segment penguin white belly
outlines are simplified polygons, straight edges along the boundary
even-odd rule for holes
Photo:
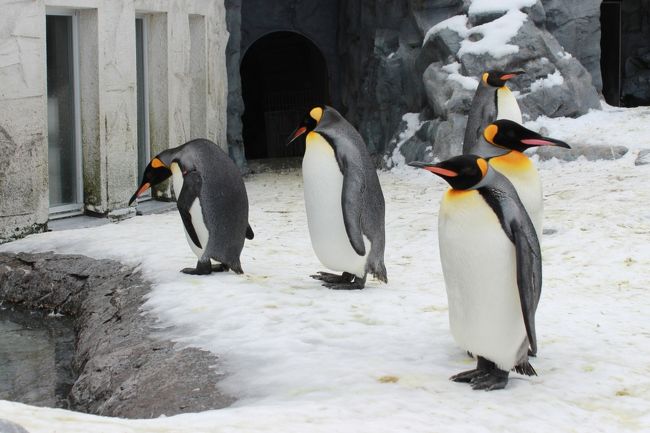
[[[313,248],[318,258],[322,264],[331,270],[351,273],[363,279],[365,272],[366,258],[370,248],[370,242],[364,237],[366,248],[366,256],[359,256],[353,249],[346,232],[343,218],[342,201],[343,176],[337,162],[332,148],[321,135],[311,131],[307,136],[307,143],[302,165],[305,201],[309,232]]]
[[[203,219],[202,209],[198,198],[196,198],[190,208],[190,215],[192,220],[192,224],[201,244],[201,248],[195,245],[186,229],[184,228],[186,239],[190,247],[197,257],[201,258],[203,255],[207,246],[209,238],[209,233]],[[183,184],[183,175],[177,163],[172,163],[171,166],[173,187],[177,198],[182,190]]]
[[[540,243],[543,227],[543,195],[541,182],[539,174],[531,160],[527,156],[522,153],[513,151],[503,156],[490,159],[490,165],[502,174],[508,178],[515,188],[520,199],[531,219]]]
[[[497,89],[497,120],[502,119],[507,119],[522,124],[522,115],[518,104],[514,95],[507,86]]]
[[[477,191],[451,191],[446,193],[441,204],[439,219],[439,241],[441,260],[448,298],[450,327],[453,337],[462,348],[496,363],[499,368],[508,371],[518,363],[522,344],[527,339],[516,279],[516,268],[515,247],[503,231],[498,218]]]

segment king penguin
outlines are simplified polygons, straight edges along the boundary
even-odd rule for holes
[[[528,149],[543,146],[553,146],[565,148],[571,148],[568,144],[559,140],[543,136],[511,120],[503,119],[495,121],[487,126],[477,144],[473,149],[474,154],[488,159],[490,165],[506,177],[514,186],[536,229],[537,235],[541,237],[543,225],[543,197],[541,181],[537,170],[532,161],[523,152]]]
[[[248,201],[245,186],[238,168],[223,150],[213,142],[203,139],[195,139],[175,148],[165,150],[152,159],[145,170],[141,185],[129,201],[129,205],[152,186],[159,184],[171,176],[174,192],[177,198],[177,207],[184,225],[187,242],[198,258],[196,268],[184,268],[181,272],[189,274],[205,275],[209,273],[226,271],[230,269],[239,274],[243,273],[240,262],[240,254],[243,248],[245,238],[253,239],[254,234],[248,222]],[[210,260],[217,262],[214,266]]]
[[[508,119],[522,124],[522,115],[519,106],[514,95],[506,85],[507,81],[525,72],[517,71],[508,72],[493,70],[483,73],[471,104],[463,144],[463,154],[478,154],[472,150],[482,135],[483,131],[487,125],[495,120]]]
[[[507,386],[509,371],[514,370],[521,374],[537,375],[528,360],[529,352],[534,356],[537,351],[535,315],[541,293],[542,275],[541,251],[535,229],[512,184],[482,158],[474,155],[462,155],[437,164],[414,162],[409,165],[423,168],[441,177],[451,185],[441,201],[438,225],[440,255],[448,299],[450,328],[455,341],[464,349],[476,355],[478,360],[476,368],[450,377],[453,381],[470,383],[473,388],[486,390],[501,389]]]
[[[305,203],[310,237],[315,253],[322,264],[332,270],[342,272],[342,275],[321,272],[311,277],[323,281],[324,286],[333,289],[363,289],[368,272],[381,281],[388,282],[384,262],[385,232],[385,206],[383,194],[375,168],[363,139],[353,126],[347,122],[339,112],[328,106],[319,106],[310,110],[300,125],[289,138],[289,143],[306,133],[306,147],[302,165]]]

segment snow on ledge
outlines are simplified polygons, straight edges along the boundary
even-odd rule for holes
[[[535,92],[544,88],[548,88],[561,85],[564,83],[564,79],[560,71],[556,69],[555,72],[537,80],[532,83],[530,89],[531,92]]]
[[[512,9],[508,11],[505,15],[493,21],[474,27],[467,32],[466,39],[461,42],[461,47],[458,53],[459,58],[465,54],[488,54],[495,58],[499,58],[519,52],[519,46],[508,43],[517,35],[519,30],[527,19],[527,15],[521,11]],[[484,37],[477,41],[470,41],[467,37],[474,34],[480,34]]]
[[[499,12],[511,10],[518,10],[527,7],[533,6],[537,0],[501,0],[497,1],[491,0],[472,0],[471,4],[467,12],[471,15],[482,13]]]
[[[397,144],[392,153],[387,159],[386,161],[389,167],[393,167],[405,165],[406,161],[400,150],[403,144],[412,137],[413,137],[424,122],[420,120],[420,113],[414,112],[416,113],[405,113],[402,117],[402,121],[407,123],[405,130],[400,133],[397,139]]]
[[[436,34],[445,29],[449,29],[457,33],[460,37],[464,39],[461,43],[461,47],[457,54],[460,57],[465,54],[488,54],[495,58],[499,58],[519,52],[519,46],[508,43],[517,35],[519,30],[528,18],[526,14],[516,9],[510,9],[506,14],[495,20],[472,28],[468,28],[468,17],[465,15],[457,15],[439,23],[428,30],[424,39],[424,44]],[[480,40],[474,41],[469,40],[469,37],[478,33],[482,36]]]
[[[448,65],[443,66],[441,69],[449,74],[449,79],[458,82],[464,89],[471,90],[475,90],[479,83],[477,79],[472,77],[464,76],[460,72],[461,63],[455,62]]]

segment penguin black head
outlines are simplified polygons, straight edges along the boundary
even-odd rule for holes
[[[169,178],[172,174],[171,169],[156,156],[147,166],[144,172],[142,181],[137,191],[134,193],[129,202],[129,206],[140,196],[152,186],[154,186]]]
[[[524,71],[514,71],[508,72],[497,70],[492,70],[483,73],[482,78],[482,82],[487,85],[494,87],[503,87],[509,79],[525,73]]]
[[[306,114],[301,123],[295,131],[289,136],[287,144],[291,143],[299,137],[306,133],[313,131],[321,120],[324,111],[324,107],[318,106],[313,108]]]
[[[481,182],[488,172],[489,167],[486,160],[475,155],[461,155],[436,164],[420,162],[412,162],[408,165],[415,167],[422,168],[435,174],[441,177],[448,182],[453,189],[462,190],[466,190],[471,189]]]
[[[551,138],[545,137],[535,132],[530,130],[515,122],[507,119],[503,119],[493,122],[484,129],[483,135],[486,141],[493,145],[504,148],[522,152],[530,148],[542,146],[556,146],[570,149],[570,146],[565,142]]]

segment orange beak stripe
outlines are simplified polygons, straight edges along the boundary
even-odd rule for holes
[[[523,139],[520,141],[524,144],[529,145],[539,146],[550,145],[554,145],[556,144],[552,142],[547,140],[539,139]]]
[[[148,183],[143,184],[140,189],[136,192],[136,197],[138,197],[141,195],[150,188],[151,184],[147,182]]]
[[[439,167],[431,166],[429,167],[423,167],[424,169],[433,173],[436,174],[447,177],[455,177],[459,174],[451,170],[446,169]]]
[[[505,74],[500,77],[502,79],[500,80],[506,81],[516,76],[516,74]]]
[[[303,126],[304,127],[301,127],[297,130],[296,131],[292,137],[291,140],[292,141],[294,140],[303,134],[307,131],[307,128]]]

